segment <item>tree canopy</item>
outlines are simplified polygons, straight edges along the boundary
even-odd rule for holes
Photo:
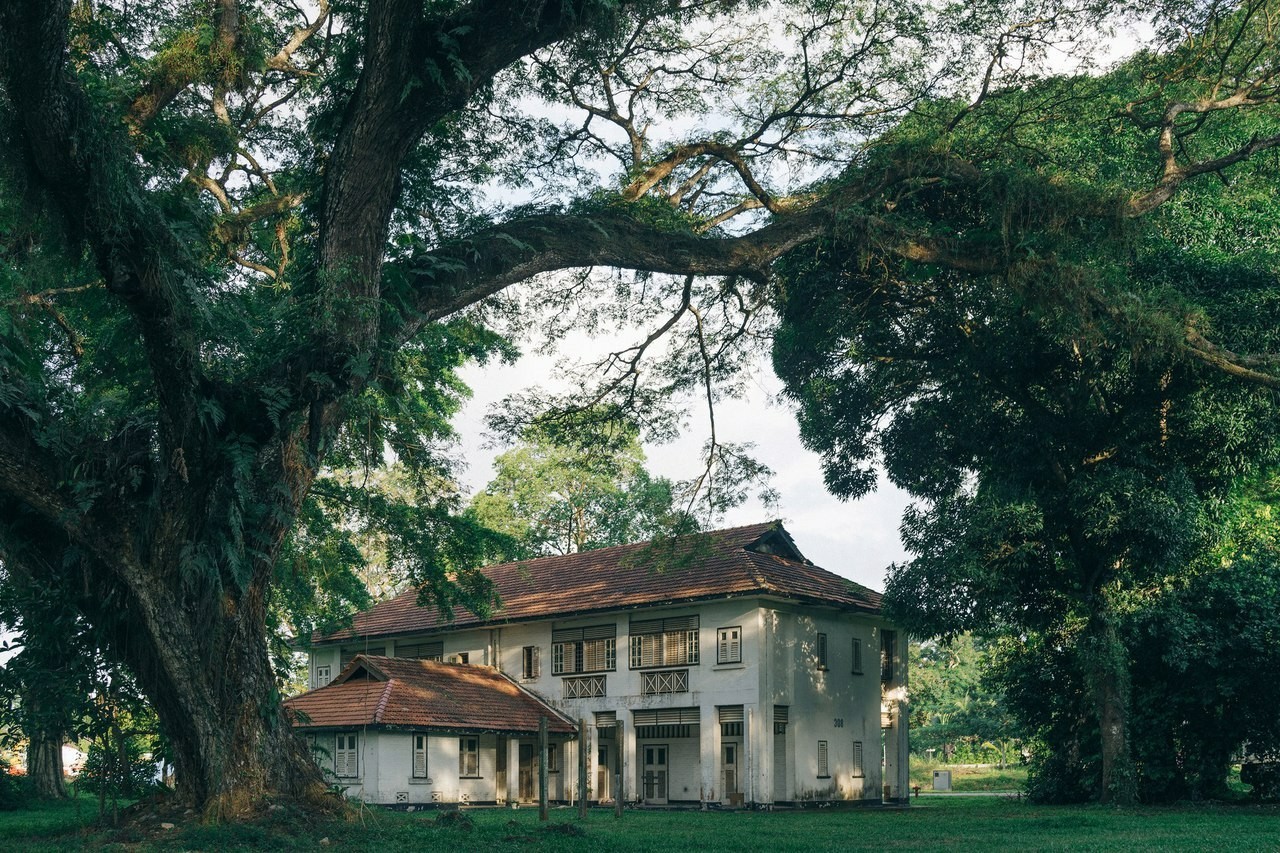
[[[895,212],[948,228],[973,262],[968,268],[921,265],[836,233],[817,251],[797,251],[785,261],[779,300],[784,320],[775,347],[775,365],[801,407],[802,435],[824,456],[828,484],[837,494],[858,495],[872,486],[877,460],[892,480],[921,500],[903,519],[903,540],[916,559],[890,571],[888,593],[898,620],[924,636],[972,630],[1018,638],[1046,636],[1041,651],[1071,649],[1082,692],[1091,697],[1104,797],[1131,799],[1137,782],[1129,747],[1130,653],[1118,624],[1146,592],[1184,574],[1212,538],[1221,503],[1242,478],[1257,477],[1280,462],[1275,378],[1255,368],[1276,364],[1273,356],[1228,357],[1206,337],[1222,335],[1257,353],[1277,351],[1280,301],[1274,201],[1275,162],[1268,157],[1231,170],[1218,162],[1222,181],[1185,188],[1176,200],[1128,197],[1141,127],[1122,121],[1150,99],[1150,81],[1217,54],[1213,36],[1165,56],[1142,54],[1101,77],[1044,80],[972,112],[948,136],[951,152],[970,162],[990,151],[980,177],[962,189],[935,183],[901,199]],[[1274,114],[1248,113],[1222,118],[1209,135],[1258,139],[1280,128]],[[909,150],[939,138],[934,117],[907,120],[888,135]],[[1026,120],[1033,104],[1057,103],[1056,121]],[[1182,151],[1200,142],[1188,128]],[[1015,263],[979,262],[1013,254]],[[1017,144],[990,147],[999,135]],[[1066,752],[1061,732],[1052,746]]]
[[[305,604],[342,535],[331,516],[351,493],[325,471],[377,464],[388,447],[435,500],[419,518],[367,500],[361,512],[394,512],[427,599],[484,605],[476,573],[487,540],[435,480],[448,477],[447,418],[462,391],[453,371],[464,361],[505,351],[492,325],[540,323],[549,334],[628,319],[649,331],[602,360],[600,379],[570,407],[616,406],[637,413],[645,430],[671,431],[661,404],[680,392],[733,393],[728,377],[771,328],[774,263],[838,239],[852,271],[904,271],[955,297],[1006,304],[1031,291],[1058,312],[1050,340],[1068,340],[1070,323],[1139,329],[1122,344],[1105,332],[1080,337],[1081,352],[1152,401],[1164,366],[1182,376],[1194,360],[1227,378],[1275,386],[1264,331],[1067,272],[1094,268],[1082,256],[1096,243],[1101,276],[1125,270],[1116,239],[1134,221],[1160,217],[1171,242],[1216,227],[1224,240],[1256,234],[1193,199],[1163,211],[1187,189],[1269,168],[1275,147],[1276,62],[1271,0],[1149,8],[1150,48],[1118,75],[1098,78],[1050,62],[1086,55],[1128,8],[1067,0],[984,0],[980,2],[575,0],[534,5],[496,0],[319,0],[313,5],[267,0],[3,0],[0,8],[0,458],[1,550],[7,561],[38,541],[40,582],[66,590],[107,654],[134,674],[172,744],[181,794],[211,814],[244,815],[272,796],[320,801],[324,783],[282,715],[268,653],[272,603],[286,594]],[[707,471],[741,476],[750,466],[712,436]],[[1176,476],[1158,488],[1171,525],[1190,508]],[[1080,148],[1044,141],[1067,116],[1088,131]],[[1126,365],[1120,351],[1136,339],[1167,355]],[[846,493],[867,485],[856,463],[832,484]],[[1065,238],[1076,250],[1075,263],[1054,263]],[[528,423],[534,411],[512,405],[510,420]],[[866,423],[847,446],[857,464]],[[597,267],[635,272],[613,277],[582,272]]]
[[[655,539],[694,531],[697,525],[690,515],[676,506],[675,486],[669,479],[650,476],[636,430],[623,425],[615,436],[601,436],[597,430],[580,430],[570,420],[568,430],[561,423],[552,428],[536,423],[525,429],[523,441],[495,458],[495,477],[471,502],[470,507],[481,524],[510,538],[509,559],[521,559],[550,554],[564,554]]]

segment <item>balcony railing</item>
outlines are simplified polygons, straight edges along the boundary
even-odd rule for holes
[[[689,670],[670,670],[668,671],[648,672],[642,674],[642,695],[650,695],[684,693],[689,691]]]
[[[605,675],[578,678],[567,678],[562,681],[564,699],[578,699],[602,697],[606,695]]]

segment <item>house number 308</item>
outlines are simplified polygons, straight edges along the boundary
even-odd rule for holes
[[[833,722],[835,728],[842,728],[844,724],[843,718],[834,718]]]

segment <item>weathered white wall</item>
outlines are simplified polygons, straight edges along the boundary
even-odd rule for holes
[[[881,692],[879,658],[881,620],[826,608],[755,599],[730,599],[682,607],[646,608],[634,611],[401,638],[402,644],[442,638],[446,660],[465,652],[472,664],[494,664],[524,687],[565,712],[571,718],[593,725],[595,712],[615,711],[625,737],[614,753],[621,756],[626,800],[638,799],[640,772],[632,712],[643,709],[698,708],[701,722],[690,739],[671,739],[669,797],[676,800],[722,802],[720,706],[743,706],[746,721],[739,766],[740,787],[747,802],[846,800],[879,800],[882,788]],[[647,696],[641,694],[642,670],[629,669],[629,619],[652,619],[696,614],[700,617],[700,662],[689,669],[689,693]],[[617,666],[605,676],[606,696],[592,699],[564,699],[563,676],[552,675],[552,629],[614,624],[617,641]],[[475,800],[493,801],[494,736],[482,743],[482,780],[457,780],[457,739],[434,739],[430,760],[431,785],[409,785],[410,802],[433,789],[448,803],[467,791]],[[890,783],[894,798],[906,797],[905,660],[896,667],[901,679],[888,686],[896,708],[895,728],[889,731]],[[402,748],[381,743],[374,761],[385,769],[387,781],[378,783],[377,802],[394,802],[394,791],[404,791],[408,774],[408,735]],[[577,798],[575,746],[561,746],[561,771],[548,775],[552,800]],[[717,629],[733,626],[742,628],[742,661],[730,664],[717,664]],[[328,663],[334,676],[339,671],[339,648],[317,648],[312,655],[313,686],[316,666]],[[773,706],[789,706],[789,721],[782,749],[775,747]],[[536,678],[522,679],[524,646],[539,648],[540,672]],[[589,786],[596,785],[596,732],[591,729],[587,753]],[[818,740],[828,741],[829,779],[817,778]],[[820,631],[828,636],[828,667],[821,671],[816,664],[816,637]],[[864,776],[853,776],[853,742],[862,741]],[[862,674],[853,674],[852,637],[862,640]],[[514,737],[508,766],[509,788],[514,793],[518,770]],[[786,766],[776,772],[774,755],[785,756]],[[899,657],[905,653],[905,636],[898,634]],[[387,640],[387,655],[395,655],[395,641]],[[775,793],[775,778],[785,782]]]
[[[819,608],[781,605],[761,611],[770,650],[762,675],[764,703],[769,715],[767,731],[772,738],[772,706],[788,705],[787,750],[791,765],[787,770],[788,798],[796,801],[880,799],[882,778],[881,688],[879,658],[881,620]],[[828,777],[818,777],[818,742],[824,740],[828,746]],[[817,634],[827,634],[827,669],[818,668]],[[863,777],[854,776],[853,757],[855,740],[863,743]],[[853,673],[853,637],[862,641],[862,674]],[[772,751],[766,758],[771,768],[759,774],[762,784],[772,777]],[[901,650],[904,640],[899,633],[898,645]],[[905,698],[905,680],[899,684]]]

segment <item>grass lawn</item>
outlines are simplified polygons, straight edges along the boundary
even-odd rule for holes
[[[1210,806],[1119,810],[1099,807],[1042,807],[999,797],[927,797],[905,810],[857,809],[762,813],[628,811],[620,821],[608,810],[593,810],[586,822],[578,822],[572,809],[553,810],[550,824],[539,824],[536,809],[467,811],[460,822],[435,812],[404,814],[365,809],[346,821],[315,825],[283,811],[261,824],[234,826],[193,826],[165,831],[144,822],[123,832],[82,830],[85,808],[79,816],[71,805],[0,814],[0,849],[25,851],[116,850],[176,850],[199,851],[269,850],[400,851],[513,850],[584,851],[647,851],[673,853],[680,851],[973,850],[1061,851],[1074,850],[1166,851],[1209,850],[1221,853],[1280,849],[1280,806]]]

